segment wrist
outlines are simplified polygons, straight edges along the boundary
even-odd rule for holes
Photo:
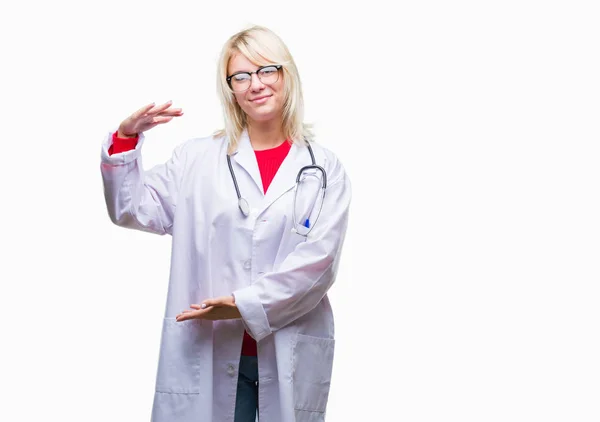
[[[118,129],[117,133],[117,137],[122,139],[126,139],[137,138],[138,136],[138,134],[129,134],[125,133],[120,129]]]

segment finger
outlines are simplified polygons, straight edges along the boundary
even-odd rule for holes
[[[181,108],[176,108],[172,109],[170,108],[168,109],[163,111],[159,113],[158,114],[158,115],[163,116],[179,116],[183,114],[183,112]]]
[[[189,306],[193,308],[194,309],[199,310],[203,310],[208,308],[209,306],[203,303],[204,304],[198,305],[200,304],[193,304]]]
[[[157,117],[153,117],[151,123],[152,124],[156,125],[157,124],[163,124],[168,122],[172,120],[173,118],[173,116],[155,116]]]
[[[213,315],[218,308],[210,307],[204,308],[206,309],[201,309],[201,305],[193,304],[192,307],[196,307],[200,308],[200,309],[183,314],[178,315],[176,318],[177,321],[183,321],[193,319],[202,319],[211,320],[220,319],[218,315]]]
[[[172,101],[167,101],[167,102],[157,106],[155,106],[149,110],[148,110],[146,114],[151,115],[156,115],[171,107],[172,103]]]
[[[198,315],[193,311],[190,311],[183,313],[176,316],[176,320],[179,321],[183,321],[193,319],[197,317]]]
[[[212,299],[207,299],[202,302],[201,305],[205,307],[203,308],[217,306],[222,305],[222,302],[217,298],[210,298]]]
[[[152,109],[155,105],[155,103],[151,103],[147,105],[134,112],[131,117],[134,119],[138,119]]]

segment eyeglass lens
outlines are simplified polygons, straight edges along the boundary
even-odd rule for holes
[[[251,85],[252,81],[252,77],[250,73],[239,73],[231,77],[231,86],[232,90],[238,92],[247,90]],[[279,76],[279,72],[276,66],[268,66],[261,69],[257,72],[258,77],[261,82],[265,84],[272,84],[278,81]]]

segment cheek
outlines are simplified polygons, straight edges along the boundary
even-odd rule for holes
[[[285,82],[283,78],[284,77],[280,77],[278,81],[276,82],[275,86],[278,92],[282,93],[283,94],[285,90]]]
[[[282,104],[286,101],[285,100],[286,95],[285,88],[282,82],[280,82],[282,81],[278,82],[278,86],[276,88],[277,95],[278,99],[278,103]]]
[[[235,98],[234,96],[234,101],[246,114],[250,109],[250,107],[246,100],[242,97],[240,97],[236,96]]]

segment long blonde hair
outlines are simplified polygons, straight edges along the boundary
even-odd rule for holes
[[[311,125],[304,123],[304,102],[299,74],[294,61],[288,49],[281,39],[273,31],[261,26],[253,26],[232,35],[223,46],[218,63],[217,72],[217,91],[223,108],[225,127],[215,132],[213,136],[220,137],[226,136],[229,140],[229,155],[237,149],[238,141],[247,124],[247,118],[245,113],[234,99],[234,95],[226,80],[229,61],[234,54],[241,54],[254,64],[260,66],[271,64],[282,64],[282,75],[284,83],[284,103],[282,117],[282,129],[286,138],[298,143],[304,143],[305,139],[310,140],[313,136]]]

